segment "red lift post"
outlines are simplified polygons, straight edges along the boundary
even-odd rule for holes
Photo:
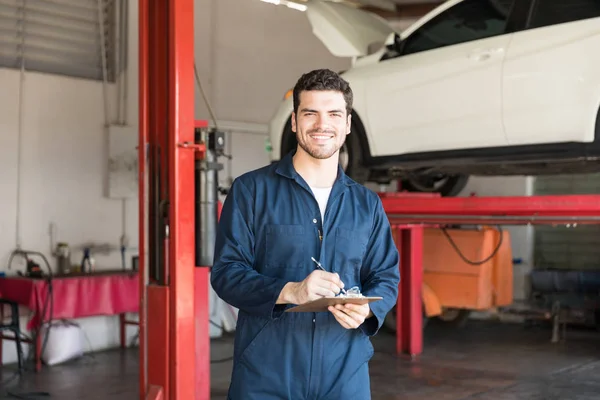
[[[423,270],[422,262],[423,246],[423,228],[451,224],[474,225],[502,225],[553,224],[557,225],[576,224],[600,224],[600,195],[576,195],[513,197],[441,197],[430,194],[398,193],[381,193],[380,197],[393,229],[397,232],[396,240],[401,257],[401,280],[397,308],[397,354],[407,354],[413,357],[420,355],[423,349],[422,332],[422,310],[421,293]]]
[[[194,5],[194,0],[139,0],[139,191],[140,361],[140,399],[197,400],[209,399],[208,268],[195,268],[195,210],[194,169],[195,153],[202,149],[202,145],[194,144]]]

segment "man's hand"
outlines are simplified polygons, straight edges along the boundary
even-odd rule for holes
[[[373,315],[368,304],[361,305],[348,303],[343,305],[329,306],[328,308],[338,322],[346,329],[357,329],[365,320]]]
[[[320,270],[315,270],[306,278],[301,282],[290,282],[282,289],[276,304],[294,304],[299,305],[316,300],[322,297],[333,297],[338,294],[344,285],[337,273],[332,273]]]

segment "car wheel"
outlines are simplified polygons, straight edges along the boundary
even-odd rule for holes
[[[454,308],[443,308],[441,314],[435,317],[435,321],[439,324],[444,326],[460,328],[460,327],[464,327],[471,313],[471,310]]]
[[[365,183],[368,179],[369,171],[362,166],[362,156],[359,149],[357,134],[354,124],[351,127],[351,133],[347,137],[345,142],[340,149],[339,163],[345,173],[358,183]],[[291,120],[288,120],[282,136],[281,147],[281,153],[282,157],[297,147],[296,134],[292,131],[291,124]]]
[[[443,196],[456,196],[465,188],[469,178],[468,175],[459,174],[453,175],[441,173],[425,173],[417,174],[415,173],[402,181],[402,189],[413,192],[426,192],[439,193]]]

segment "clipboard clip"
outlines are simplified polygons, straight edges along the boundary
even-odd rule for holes
[[[364,296],[362,295],[359,287],[357,286],[355,286],[351,288],[344,292],[344,297],[349,298],[359,298]],[[340,297],[342,296],[337,296]]]

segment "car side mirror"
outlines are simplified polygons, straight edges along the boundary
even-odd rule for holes
[[[399,35],[396,35],[394,39],[394,47],[397,52],[401,55],[406,41],[401,39]]]

